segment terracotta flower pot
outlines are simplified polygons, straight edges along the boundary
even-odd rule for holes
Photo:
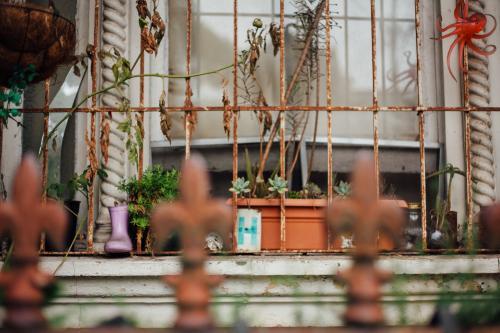
[[[328,228],[325,222],[325,212],[327,205],[327,199],[285,199],[285,216],[286,220],[285,229],[285,250],[328,250]],[[240,198],[237,202],[238,208],[251,208],[260,211],[261,215],[261,250],[280,250],[280,236],[281,232],[280,223],[280,199],[254,199]],[[395,242],[382,234],[379,238],[379,248],[382,250],[395,250]],[[342,242],[337,239],[331,245],[332,249],[338,250],[342,249]],[[394,201],[398,206],[403,208],[407,207],[406,202],[402,201]],[[232,200],[228,200],[229,205]]]
[[[13,4],[5,2],[0,2],[0,58],[0,85],[5,85],[16,69],[20,67],[24,68],[29,65],[33,65],[37,74],[33,82],[41,81],[52,75],[57,65],[69,61],[73,57],[76,40],[75,35],[75,26],[68,20],[58,15],[51,8],[32,4]]]
[[[485,249],[500,249],[500,203],[494,203],[494,204],[482,207],[481,208],[479,216],[478,232],[479,244],[480,248]]]
[[[285,246],[286,250],[323,250],[327,249],[327,229],[324,217],[325,216],[326,200],[318,199],[285,199],[285,216],[286,220],[285,231]],[[280,199],[249,199],[243,198],[238,200],[238,208],[246,208],[250,207],[261,212],[261,250],[280,250],[280,236],[281,232],[280,223]]]
[[[106,253],[115,254],[124,254],[132,252],[132,243],[128,233],[128,205],[122,205],[121,206],[111,207],[109,208],[110,218],[111,216],[112,233],[110,239],[106,243],[104,249]]]

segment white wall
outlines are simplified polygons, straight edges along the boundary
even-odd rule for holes
[[[333,100],[335,105],[371,105],[371,65],[370,14],[369,1],[359,0],[332,1],[332,11],[340,27],[332,28],[332,66]],[[413,83],[405,93],[404,89],[410,78],[395,84],[393,77],[406,71],[413,75],[416,54],[415,49],[414,14],[413,0],[378,1],[377,15],[384,18],[377,24],[379,96],[381,105],[416,105],[416,88]],[[233,2],[229,0],[216,1],[198,0],[193,2],[192,72],[202,72],[231,64],[233,60],[233,17]],[[249,47],[245,40],[246,32],[255,17],[261,18],[266,25],[279,22],[279,1],[257,1],[243,0],[239,2],[238,33],[238,52]],[[184,2],[172,2],[170,10],[170,71],[176,73],[185,73],[185,20],[186,10]],[[418,133],[416,113],[384,114],[380,118],[381,139],[416,140]],[[341,112],[334,115],[334,137],[372,138],[372,117],[370,113],[360,114]],[[279,57],[275,57],[268,51],[259,61],[261,67],[257,74],[269,105],[279,105]],[[194,103],[200,105],[221,105],[222,89],[220,75],[192,79]],[[224,138],[221,112],[211,114],[200,114],[194,138]],[[258,137],[258,125],[253,113],[240,114],[239,137]],[[184,102],[184,82],[180,80],[170,80],[169,104],[179,106]],[[437,142],[437,123],[434,116],[429,116],[427,141]],[[290,76],[297,60],[297,54],[291,46],[287,50],[286,71]],[[291,25],[296,22],[291,16],[296,9],[286,1],[286,18],[287,32],[293,32]],[[178,114],[173,137],[184,138],[182,114]],[[321,112],[320,136],[326,136],[326,113]],[[158,128],[151,133],[152,141],[165,141]],[[325,105],[325,76],[321,81],[321,104]],[[430,74],[434,73],[434,57],[426,59]],[[232,83],[232,71],[228,70],[222,74]],[[425,47],[432,54],[435,43],[426,43]],[[311,118],[307,135],[312,135],[313,122]],[[286,44],[290,45],[295,37],[287,35]],[[427,90],[435,96],[435,84]],[[406,52],[411,52],[408,65]],[[232,97],[232,87],[228,88]],[[322,57],[323,71],[325,61]]]

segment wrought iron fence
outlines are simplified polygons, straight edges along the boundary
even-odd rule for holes
[[[326,104],[317,106],[291,106],[286,103],[287,88],[285,84],[285,29],[280,29],[279,40],[279,81],[280,101],[279,105],[265,106],[256,106],[240,105],[238,99],[238,0],[233,0],[233,89],[232,104],[226,106],[218,105],[214,106],[194,105],[191,100],[191,82],[189,77],[185,81],[186,98],[184,106],[165,106],[169,112],[183,112],[185,116],[185,158],[189,158],[191,154],[190,145],[193,129],[190,119],[192,112],[212,112],[229,110],[233,113],[232,132],[232,180],[238,179],[238,114],[242,112],[259,111],[270,111],[279,112],[279,175],[286,178],[285,147],[285,112],[292,110],[301,110],[305,112],[327,112],[327,199],[330,204],[334,198],[333,183],[332,135],[333,112],[354,112],[371,113],[373,118],[373,152],[378,183],[380,176],[379,125],[380,112],[416,112],[418,116],[419,147],[420,153],[420,199],[423,249],[427,250],[427,214],[425,134],[425,114],[431,112],[460,112],[464,115],[465,143],[466,199],[467,224],[468,230],[473,230],[473,188],[471,168],[471,112],[477,111],[496,112],[500,111],[500,106],[480,107],[470,105],[469,74],[464,70],[462,83],[463,95],[463,102],[461,106],[454,107],[446,106],[426,106],[423,99],[424,91],[422,79],[422,0],[415,0],[415,17],[417,72],[416,84],[417,88],[417,104],[410,106],[393,105],[385,106],[379,104],[377,68],[377,24],[375,11],[377,0],[365,0],[370,2],[371,31],[372,97],[372,104],[367,106],[351,106],[335,105],[332,95],[331,68],[331,52],[332,24],[326,19],[326,53],[325,57],[326,79]],[[107,112],[119,112],[114,108],[98,106],[97,96],[93,95],[89,107],[80,107],[74,112],[90,114],[90,124],[87,129],[90,139],[87,143],[89,154],[95,154],[97,141],[99,137],[96,128],[97,117],[103,118]],[[93,45],[91,67],[92,94],[97,92],[97,72],[101,22],[101,1],[96,0],[94,11]],[[23,109],[23,113],[44,113],[44,135],[47,136],[49,129],[48,124],[49,114],[71,112],[69,108],[49,108],[49,94],[50,80],[45,83],[45,103],[42,109]],[[159,107],[146,107],[144,101],[144,68],[145,56],[143,51],[140,60],[140,79],[139,106],[130,108],[143,120],[146,112],[159,112]],[[92,254],[94,250],[94,185],[89,192],[89,202],[87,228],[87,251],[79,254]],[[191,74],[192,8],[192,0],[187,0],[186,73]],[[280,249],[274,252],[287,251],[285,243],[286,238],[285,195],[280,196]],[[46,146],[42,153],[43,176],[43,186],[47,185],[48,150]],[[285,12],[285,0],[280,0],[279,26],[284,28]],[[233,222],[237,215],[237,195],[233,194],[232,200]],[[143,168],[143,152],[141,148],[138,159],[139,178]],[[330,17],[331,13],[330,2],[326,1],[323,17]],[[464,53],[464,67],[468,69],[468,54],[465,46]],[[468,233],[467,245],[472,248],[472,233]],[[328,250],[319,252],[334,252],[329,243]],[[238,228],[234,223],[234,237]]]

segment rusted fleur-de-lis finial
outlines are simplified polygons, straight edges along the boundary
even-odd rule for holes
[[[344,317],[346,324],[360,326],[374,326],[383,324],[383,312],[379,303],[381,295],[381,285],[390,279],[391,273],[376,268],[374,264],[377,258],[378,250],[377,246],[379,233],[383,232],[388,235],[396,242],[401,239],[403,215],[397,204],[391,201],[378,200],[374,163],[372,158],[363,154],[358,160],[352,175],[352,195],[350,199],[334,201],[328,211],[327,220],[331,227],[334,238],[346,232],[351,232],[354,237],[353,263],[352,267],[338,274],[338,279],[347,284],[348,305]]]
[[[11,201],[0,203],[0,234],[9,233],[14,244],[14,248],[9,269],[0,273],[0,284],[4,291],[4,297],[6,308],[5,327],[15,328],[33,329],[45,326],[46,322],[41,311],[44,298],[44,290],[53,282],[53,276],[38,270],[38,252],[41,232],[46,232],[56,245],[60,245],[64,239],[67,219],[63,207],[54,202],[43,203],[41,199],[42,195],[41,178],[37,170],[35,159],[31,156],[25,156],[21,162],[14,179]]]
[[[182,168],[180,186],[181,198],[178,202],[161,204],[154,212],[152,218],[152,226],[158,241],[156,245],[159,246],[174,230],[178,231],[183,249],[181,254],[182,264],[182,274],[175,276],[165,276],[165,281],[176,289],[176,294],[178,306],[178,316],[175,324],[177,328],[189,330],[203,330],[213,327],[213,321],[209,311],[209,304],[211,296],[210,289],[222,282],[222,277],[207,275],[204,266],[207,256],[205,248],[205,238],[209,232],[217,232],[224,239],[226,246],[230,246],[231,215],[230,211],[223,202],[210,199],[210,184],[207,170],[203,158],[194,156],[185,162]]]

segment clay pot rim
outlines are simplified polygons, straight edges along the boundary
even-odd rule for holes
[[[276,206],[280,205],[280,198],[238,198],[236,203],[238,207],[248,206],[253,207]],[[285,198],[285,206],[292,207],[328,207],[327,198],[319,199],[295,199]],[[390,199],[381,199],[381,201],[389,201],[394,202],[401,208],[407,208],[408,206],[405,200]],[[225,201],[228,205],[232,205],[232,198]]]
[[[18,4],[12,3],[0,2],[0,7],[16,7],[21,10],[37,11],[51,15],[56,18],[61,19],[65,21],[69,24],[73,26],[74,26],[73,22],[68,19],[65,17],[51,10],[49,10],[47,6],[45,6],[29,3]]]
[[[280,198],[237,198],[237,205],[240,206],[263,207],[264,206],[280,206]],[[318,207],[327,207],[327,199],[293,199],[285,198],[285,206],[295,206],[299,207],[302,206],[307,207],[311,206]],[[229,199],[225,202],[230,205],[232,203],[232,199]]]

